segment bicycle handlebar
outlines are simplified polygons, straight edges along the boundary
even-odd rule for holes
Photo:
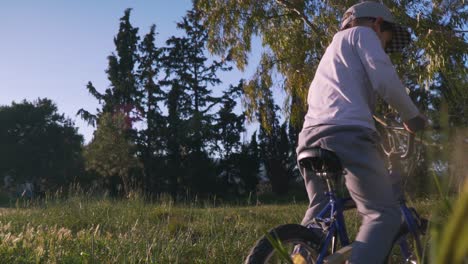
[[[389,143],[389,148],[386,148],[384,144],[382,144],[382,148],[387,157],[397,157],[402,160],[409,158],[413,152],[414,148],[414,134],[407,131],[404,127],[400,125],[396,126],[387,124],[389,123],[383,120],[388,118],[380,118],[374,115],[374,119],[380,124],[381,124],[384,129],[387,130],[387,135]],[[406,134],[406,148],[402,151],[398,151],[403,143],[398,140],[398,134],[402,134]]]

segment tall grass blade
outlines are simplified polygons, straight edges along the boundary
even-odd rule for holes
[[[459,198],[456,202],[452,212],[449,216],[446,225],[442,227],[437,245],[434,251],[435,256],[432,263],[466,263],[468,256],[468,225],[465,223],[468,218],[468,181],[465,182],[463,191]]]
[[[276,236],[274,237],[272,236],[268,233],[266,233],[265,236],[271,244],[274,249],[278,254],[279,258],[289,264],[294,264],[291,259],[287,250],[283,245],[280,239]]]
[[[442,190],[441,184],[439,179],[438,178],[437,174],[434,171],[433,173],[433,177],[436,187],[441,198],[445,206],[445,207],[448,211],[452,211],[452,207],[450,203],[449,198],[444,193]]]

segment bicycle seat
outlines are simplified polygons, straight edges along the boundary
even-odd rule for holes
[[[336,175],[341,175],[343,172],[343,168],[340,160],[337,155],[333,152],[319,147],[314,147],[301,151],[298,155],[298,161],[300,166],[306,169],[309,169],[313,171],[318,174],[322,174],[324,173]]]

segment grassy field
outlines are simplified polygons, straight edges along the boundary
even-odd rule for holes
[[[303,203],[293,203],[282,205],[237,206],[217,205],[213,202],[203,202],[180,205],[175,205],[170,202],[162,200],[156,203],[146,203],[140,199],[117,201],[107,199],[99,200],[80,197],[76,197],[61,201],[48,202],[35,207],[12,209],[2,209],[0,215],[0,263],[241,263],[254,242],[269,229],[279,224],[300,222],[307,205]],[[424,216],[429,216],[434,204],[434,200],[419,200],[413,204]],[[348,212],[347,217],[348,228],[352,235],[356,232],[358,224],[356,212]]]

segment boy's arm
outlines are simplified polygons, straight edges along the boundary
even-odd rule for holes
[[[356,50],[365,69],[370,82],[374,90],[391,106],[396,109],[404,121],[408,121],[420,115],[417,108],[411,100],[397,74],[395,69],[388,56],[384,51],[378,38],[376,33],[371,28],[363,28],[356,31],[354,42]]]

